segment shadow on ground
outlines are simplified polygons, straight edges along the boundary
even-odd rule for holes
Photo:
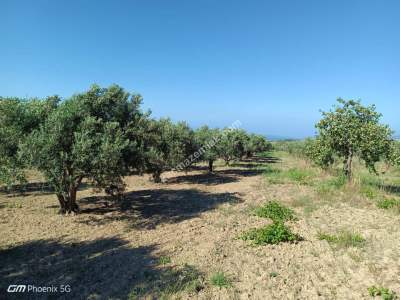
[[[81,212],[92,215],[101,215],[102,218],[89,218],[83,222],[89,224],[105,224],[117,220],[127,221],[130,226],[136,228],[144,228],[151,229],[163,223],[175,223],[195,217],[206,211],[216,208],[219,205],[225,203],[238,203],[242,200],[235,193],[209,193],[193,189],[185,189],[181,190],[169,189],[153,189],[149,190],[134,191],[126,193],[120,200],[116,200],[111,197],[100,197],[96,196],[84,198],[79,201],[81,208]]]
[[[0,194],[5,194],[9,197],[14,197],[24,195],[22,196],[35,195],[41,195],[52,194],[54,193],[54,189],[49,183],[45,182],[31,182],[23,184],[15,184],[8,187],[2,186],[0,188]],[[82,183],[79,188],[80,191],[87,189],[91,187],[91,185],[87,183]]]
[[[198,279],[200,274],[195,268],[188,266],[181,268],[164,267],[158,266],[158,257],[154,256],[155,245],[143,247],[132,248],[124,240],[117,238],[107,238],[85,242],[64,242],[60,240],[37,240],[0,251],[1,266],[0,271],[0,299],[128,299],[129,295],[145,297],[147,295],[154,295],[150,299],[156,299],[164,293],[175,293],[187,288],[187,285]],[[10,284],[20,285],[53,286],[69,285],[72,290],[68,293],[50,293],[46,294],[22,293],[9,294],[5,292]]]

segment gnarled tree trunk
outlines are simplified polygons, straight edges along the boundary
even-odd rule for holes
[[[82,178],[78,178],[75,182],[71,183],[67,191],[66,191],[62,193],[57,193],[57,197],[60,205],[60,208],[59,213],[64,214],[72,213],[72,212],[76,213],[79,212],[79,207],[76,202],[78,188],[81,182]]]
[[[354,156],[352,148],[350,148],[348,154],[344,163],[344,173],[350,183],[351,179],[352,181],[352,170],[353,154]]]

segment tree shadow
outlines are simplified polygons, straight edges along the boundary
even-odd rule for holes
[[[380,188],[387,192],[391,194],[400,196],[400,186],[391,184],[380,184],[379,187]]]
[[[46,194],[50,194],[54,193],[54,189],[46,182],[30,182],[28,183],[20,184],[16,184],[6,187],[7,186],[0,187],[0,193],[4,194],[8,194],[10,196],[14,195],[18,195],[42,194],[42,195]]]
[[[153,189],[151,190],[144,190],[125,193],[121,200],[116,200],[109,196],[101,197],[96,196],[84,198],[80,200],[81,208],[81,212],[92,215],[102,215],[101,219],[90,217],[86,220],[81,222],[89,224],[105,224],[117,220],[127,221],[129,225],[134,228],[140,228],[153,229],[160,224],[171,223],[177,223],[187,219],[193,218],[206,211],[211,210],[224,203],[238,203],[242,200],[234,193],[209,193],[193,189],[176,190],[174,189]]]
[[[157,249],[156,245],[145,246],[133,248],[125,240],[115,237],[82,242],[67,242],[59,240],[36,240],[4,250],[0,251],[1,264],[0,271],[0,298],[5,299],[108,299],[127,299],[130,293],[136,296],[152,296],[148,299],[156,299],[163,293],[176,293],[186,289],[188,284],[193,284],[195,280],[199,280],[201,274],[193,267],[175,268],[171,266],[158,266],[158,258],[153,252]],[[7,287],[12,284],[17,285],[54,286],[58,287],[58,291],[54,293],[30,293],[27,286],[25,293],[6,293]],[[70,286],[70,292],[60,293],[60,285]],[[170,285],[181,281],[181,285]],[[198,291],[202,286],[195,286]]]
[[[240,161],[246,162],[261,163],[263,164],[268,163],[278,163],[282,161],[280,158],[271,156],[253,156],[255,157],[245,158]]]
[[[220,171],[215,171],[212,173],[208,173],[210,172],[205,173],[190,175],[185,175],[177,176],[172,178],[168,178],[165,183],[170,184],[190,183],[194,184],[215,185],[227,183],[239,181],[237,177],[222,175],[224,174],[220,174]]]
[[[49,183],[45,182],[29,182],[22,184],[15,184],[8,187],[4,186],[0,187],[0,194],[5,194],[9,197],[15,197],[23,195],[23,196],[34,195],[41,195],[54,194],[54,189]],[[79,191],[85,190],[93,186],[88,183],[84,182],[79,186]]]

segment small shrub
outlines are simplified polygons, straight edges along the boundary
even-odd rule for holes
[[[400,200],[398,199],[382,199],[384,200],[379,200],[377,203],[377,207],[383,209],[390,209],[394,207],[396,207],[400,208]]]
[[[380,296],[381,296],[382,299],[387,300],[392,300],[397,299],[396,293],[395,292],[383,287],[379,287],[373,286],[368,288],[369,295],[373,297]]]
[[[232,284],[230,279],[222,272],[216,272],[211,276],[210,281],[213,286],[216,286],[220,288],[227,288],[231,287]]]
[[[252,229],[241,236],[241,239],[251,241],[253,245],[278,244],[282,242],[294,242],[302,240],[302,239],[299,235],[295,234],[282,222],[275,222],[271,224],[262,228],[256,229]]]
[[[263,206],[255,210],[255,214],[260,217],[269,218],[273,220],[274,221],[280,221],[295,220],[295,218],[294,211],[291,209],[286,207],[275,201],[272,201],[267,203]]]
[[[339,248],[360,247],[364,246],[366,241],[361,235],[354,233],[352,233],[347,231],[343,231],[336,235],[332,235],[324,233],[319,233],[317,237],[321,240],[326,240],[329,244],[337,246]]]

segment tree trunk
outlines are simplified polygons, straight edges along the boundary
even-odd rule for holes
[[[209,160],[208,162],[208,166],[210,174],[212,171],[213,173],[213,163],[214,161],[213,160]]]
[[[352,170],[353,152],[351,148],[350,147],[348,154],[348,155],[345,161],[344,168],[344,173],[350,183],[352,179]]]
[[[153,174],[153,179],[155,183],[161,183],[161,172],[159,171],[155,171]]]
[[[79,185],[72,185],[67,192],[61,194],[57,194],[58,202],[59,200],[60,208],[59,213],[62,214],[67,214],[72,212],[76,213],[79,212],[79,207],[76,202],[77,191]]]
[[[63,195],[59,194],[57,194],[57,196],[60,206],[59,214],[65,214],[67,210],[67,206],[64,199]]]

